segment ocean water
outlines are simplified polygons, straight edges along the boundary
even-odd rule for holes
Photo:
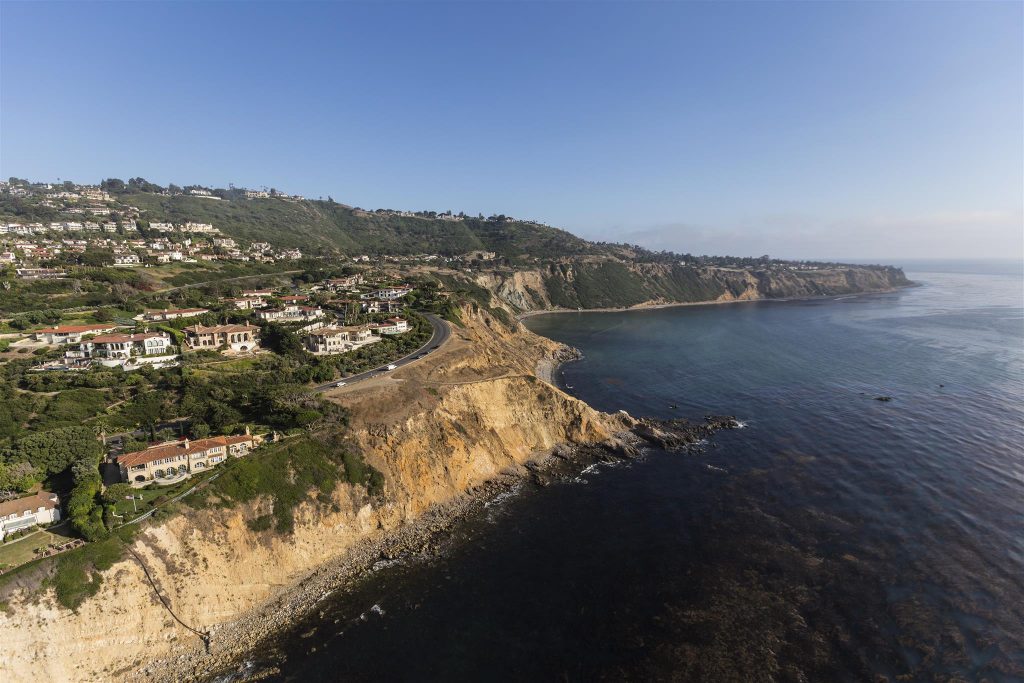
[[[562,367],[558,380],[565,389],[601,409],[648,416],[700,418],[709,413],[736,415],[746,427],[716,435],[702,455],[649,451],[641,461],[591,468],[575,481],[524,489],[456,527],[449,550],[437,560],[389,565],[253,655],[250,669],[287,681],[594,680],[817,681],[919,680],[1024,681],[1024,284],[1019,273],[910,273],[921,286],[894,293],[809,301],[765,302],[620,313],[543,315],[528,321],[534,331],[582,349],[585,359]]]

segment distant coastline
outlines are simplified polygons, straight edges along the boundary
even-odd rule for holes
[[[610,307],[573,309],[565,308],[541,309],[522,313],[516,316],[516,320],[520,322],[529,318],[541,315],[563,313],[616,313],[654,310],[679,307],[706,306],[744,303],[806,301],[819,300],[835,300],[843,298],[866,295],[893,293],[900,290],[920,286],[920,283],[911,281],[907,284],[887,289],[815,296],[774,298],[770,297],[754,299],[744,299],[712,300],[689,302],[651,303],[643,303],[627,307]]]

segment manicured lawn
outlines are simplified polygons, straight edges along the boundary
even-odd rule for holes
[[[142,496],[141,500],[136,499],[137,512],[131,500],[119,501],[115,506],[117,515],[124,515],[123,519],[117,518],[119,523],[126,522],[153,509],[157,505],[156,501],[159,497],[162,504],[179,495],[190,488],[208,480],[218,469],[214,468],[200,474],[195,475],[172,486],[135,489],[133,494],[137,497]]]
[[[53,528],[57,533],[48,529],[41,529],[30,535],[0,545],[0,566],[16,566],[37,558],[36,549],[45,547],[52,543],[58,544],[66,542],[74,538],[71,532],[69,523],[65,522]]]

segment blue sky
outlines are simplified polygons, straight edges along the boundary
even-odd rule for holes
[[[1,3],[0,8],[0,176],[86,181],[139,175],[155,182],[271,187],[371,208],[449,209],[539,218],[590,238],[628,241],[689,252],[859,258],[1020,256],[1024,246],[1024,6],[1020,3],[427,3]]]

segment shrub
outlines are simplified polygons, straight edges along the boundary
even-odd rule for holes
[[[270,514],[267,514],[248,521],[248,525],[251,530],[259,532],[269,530],[273,524],[274,516]]]
[[[62,554],[57,560],[55,574],[51,580],[56,592],[57,602],[68,609],[75,610],[86,598],[96,594],[102,583],[102,577],[99,572],[110,568],[123,554],[123,546],[119,538],[109,538],[100,542],[88,544]]]

